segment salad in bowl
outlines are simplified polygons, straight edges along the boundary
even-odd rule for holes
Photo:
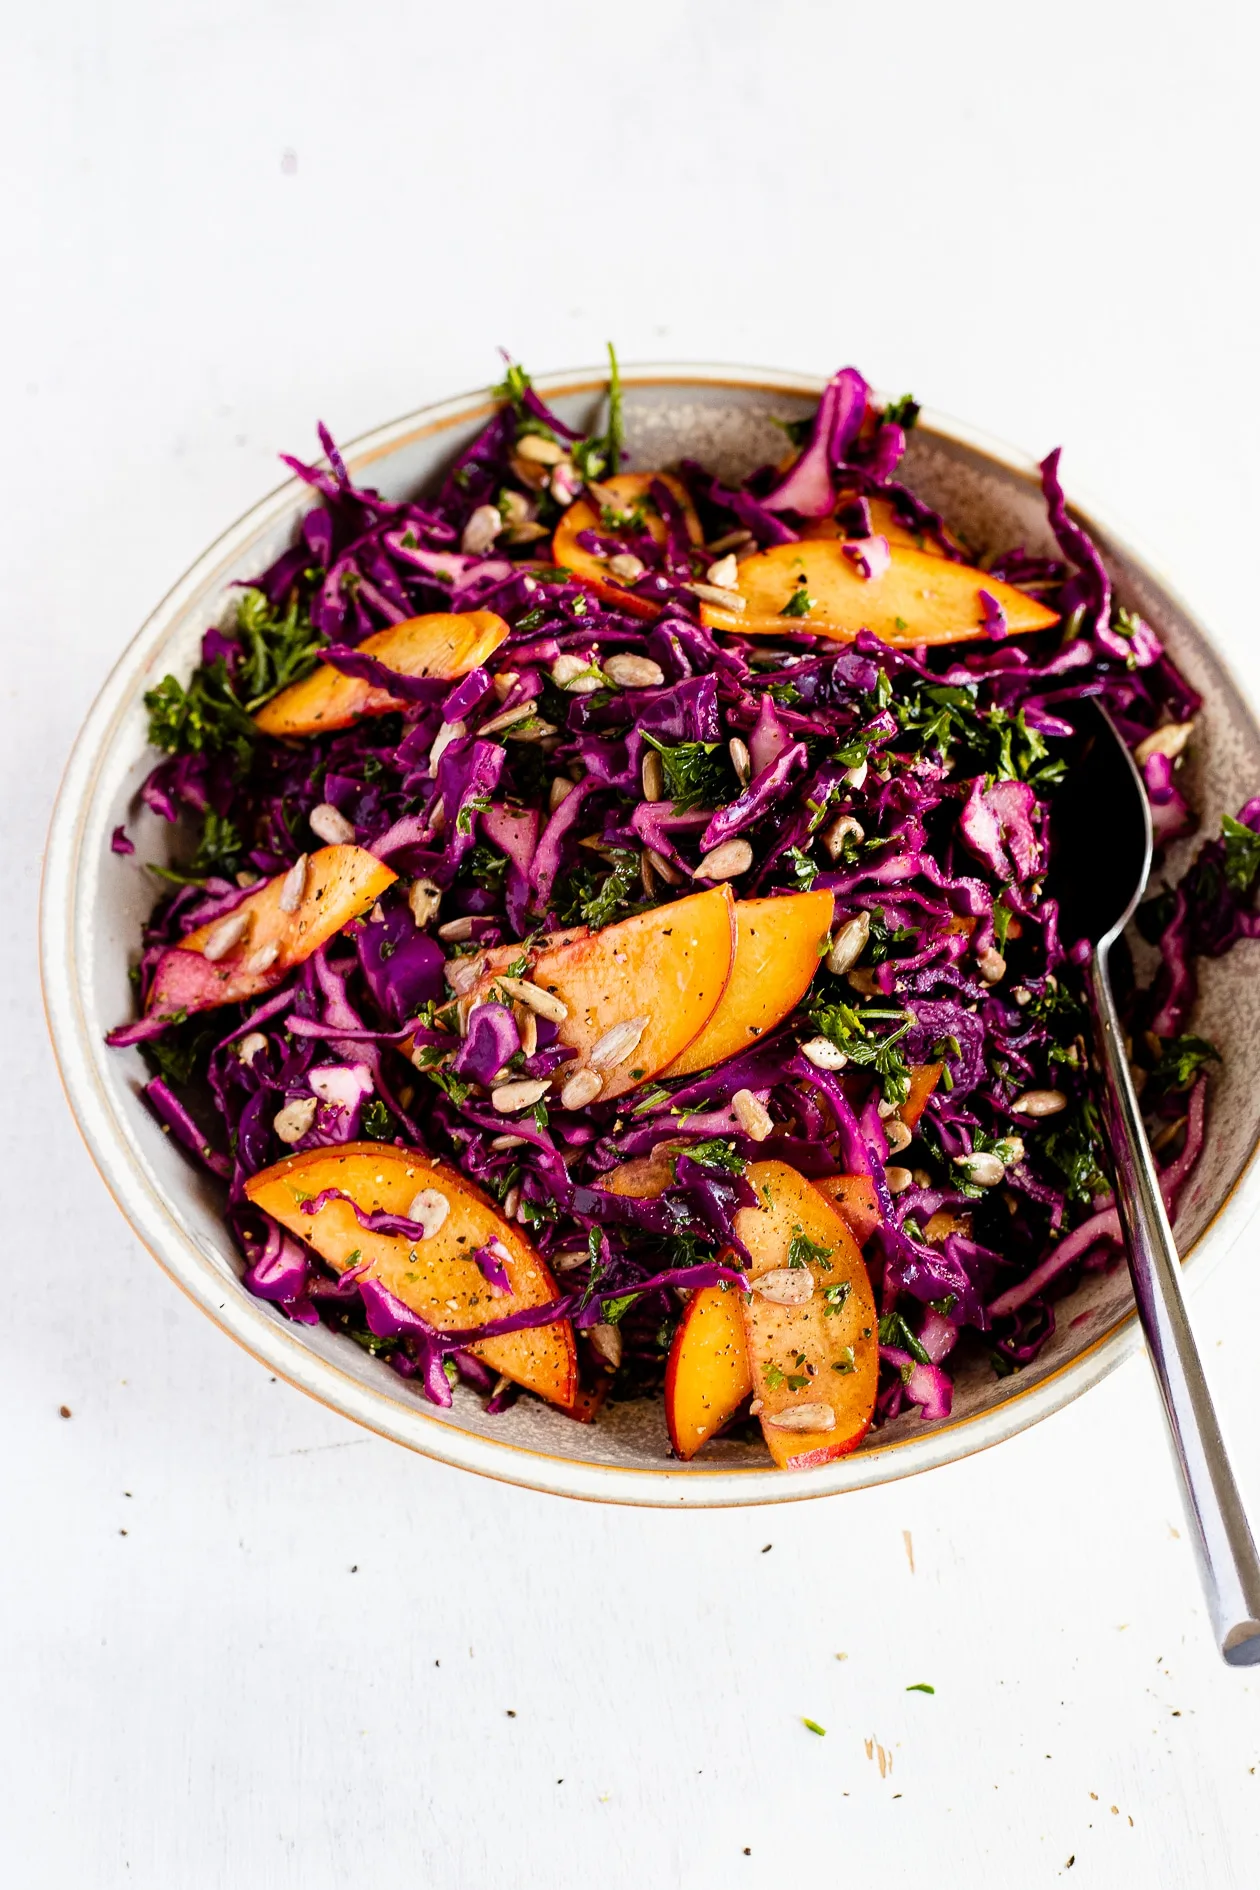
[[[1092,1101],[1077,953],[1061,940],[1050,868],[1050,809],[1074,751],[1073,704],[1102,700],[1142,770],[1161,847],[1194,829],[1179,777],[1200,704],[1147,621],[1114,603],[1104,561],[1065,505],[1054,452],[1041,469],[1056,558],[1011,547],[976,562],[959,532],[897,477],[916,405],[879,402],[854,368],[830,380],[812,418],[784,427],[781,456],[734,484],[687,457],[672,466],[626,464],[615,361],[598,430],[579,436],[510,364],[490,422],[428,493],[390,500],[351,479],[326,432],[320,465],[289,462],[312,491],[299,536],[205,633],[198,669],[146,692],[155,763],[140,798],[188,837],[136,944],[137,1017],[110,1034],[146,1058],[145,1102],[192,1159],[218,1177],[248,1289],[300,1324],[322,1322],[379,1357],[434,1406],[465,1383],[496,1413],[524,1394],[596,1425],[608,1400],[659,1398],[661,1451],[688,1460],[723,1437],[760,1438],[776,1466],[807,1469],[846,1454],[893,1417],[949,1415],[956,1361],[980,1352],[1001,1375],[1026,1366],[1050,1338],[1062,1293],[1121,1251],[1103,1138]],[[1215,1047],[1188,1031],[1197,962],[1259,932],[1260,799],[1206,840],[1178,885],[1158,884],[1138,914],[1157,968],[1123,992],[1133,1057],[1170,1207],[1200,1157]]]

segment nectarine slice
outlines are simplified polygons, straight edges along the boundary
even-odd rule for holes
[[[357,647],[394,671],[409,677],[459,678],[486,661],[509,635],[509,625],[491,611],[473,611],[465,613],[433,613],[406,620],[365,638]],[[281,737],[299,737],[346,728],[362,717],[384,714],[407,706],[385,688],[342,673],[330,664],[322,664],[307,677],[278,693],[255,716],[256,725],[264,734]]]
[[[692,1297],[675,1332],[667,1365],[664,1394],[667,1421],[673,1454],[686,1462],[734,1415],[752,1388],[741,1293],[735,1287],[718,1284],[699,1289]]]
[[[802,630],[845,642],[864,627],[891,645],[941,644],[975,639],[986,635],[982,590],[1002,607],[1010,635],[1042,630],[1058,621],[1056,614],[1022,592],[983,571],[902,545],[891,546],[888,566],[882,575],[865,580],[838,540],[818,539],[774,546],[744,560],[739,566],[738,589],[747,602],[743,613],[704,603],[700,612],[707,627],[753,635]],[[796,599],[803,599],[799,614],[782,614]]]
[[[812,1184],[839,1212],[859,1247],[863,1247],[881,1220],[873,1181],[868,1174],[841,1174],[816,1178]]]
[[[517,957],[528,955],[528,968],[521,975],[564,1004],[567,1017],[558,1023],[559,1042],[578,1051],[557,1080],[557,1088],[580,1068],[596,1072],[602,1079],[597,1101],[616,1098],[658,1074],[677,1059],[708,1022],[726,990],[734,954],[735,906],[728,886],[723,885],[632,916],[579,939],[556,946],[522,947]],[[475,995],[489,998],[500,970],[482,976]]]
[[[298,890],[292,873],[279,875],[252,892],[224,919],[215,920],[193,931],[160,958],[145,1010],[148,1016],[172,1016],[241,1001],[275,987],[287,973],[358,916],[365,914],[397,876],[391,869],[368,852],[354,845],[331,845],[309,855],[294,911],[281,906],[288,885],[290,903]]]
[[[251,1202],[309,1245],[338,1273],[367,1262],[367,1274],[432,1326],[447,1331],[475,1328],[558,1298],[551,1272],[515,1223],[505,1219],[483,1193],[446,1163],[432,1161],[412,1151],[370,1141],[293,1154],[251,1178],[245,1188]],[[468,1349],[497,1371],[550,1402],[569,1409],[577,1402],[576,1356],[571,1326],[566,1320],[471,1343]],[[446,1215],[426,1238],[414,1242],[399,1235],[371,1232],[360,1224],[350,1200],[364,1212],[406,1216],[421,1191],[431,1191],[447,1203]],[[492,1241],[498,1241],[511,1290],[507,1295],[493,1291],[473,1255]],[[329,1201],[312,1216],[301,1205],[328,1189],[338,1189],[351,1199]]]
[[[828,944],[834,906],[832,893],[810,891],[777,897],[739,901],[735,904],[736,944],[730,979],[720,1003],[697,1038],[662,1074],[673,1078],[705,1069],[741,1052],[772,1031],[805,995]]]
[[[780,1161],[752,1163],[745,1176],[758,1195],[758,1206],[737,1211],[735,1228],[752,1259],[746,1270],[753,1288],[743,1306],[755,1406],[771,1456],[779,1467],[797,1469],[819,1465],[855,1450],[868,1428],[874,1411],[879,1366],[876,1310],[867,1271],[849,1228],[834,1207],[801,1174]]]
[[[599,509],[591,498],[583,496],[566,510],[553,535],[552,558],[555,565],[564,568],[597,596],[637,615],[655,615],[660,603],[637,595],[609,571],[606,559],[578,544],[578,533],[596,530],[607,536],[617,535],[603,526]],[[668,532],[650,497],[650,486],[659,480],[679,503],[691,543],[701,545],[704,534],[686,489],[674,475],[659,472],[619,473],[603,483],[601,489],[615,493],[626,511],[642,500],[644,508],[644,525],[657,544],[664,544]]]

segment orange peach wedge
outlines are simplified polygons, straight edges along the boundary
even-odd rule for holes
[[[504,1218],[480,1190],[449,1166],[404,1149],[373,1142],[358,1142],[289,1156],[248,1180],[245,1191],[252,1203],[306,1243],[337,1273],[366,1264],[366,1274],[433,1327],[448,1331],[475,1328],[558,1298],[555,1283],[545,1264],[516,1224]],[[469,1344],[469,1350],[491,1368],[563,1409],[578,1405],[574,1340],[568,1319]],[[383,1212],[419,1221],[428,1230],[421,1240],[370,1231],[359,1222],[353,1206],[367,1213]],[[511,1289],[497,1293],[480,1271],[474,1253],[493,1241]],[[327,1202],[312,1216],[302,1206],[330,1188],[350,1198]]]
[[[757,1194],[758,1206],[738,1210],[735,1230],[750,1254],[751,1292],[743,1309],[754,1396],[753,1411],[760,1417],[767,1447],[779,1468],[798,1469],[816,1466],[853,1451],[861,1441],[873,1417],[878,1375],[877,1317],[868,1275],[854,1238],[836,1209],[800,1174],[780,1161],[752,1163],[745,1175]]]
[[[146,1008],[149,1017],[172,1016],[241,1001],[267,991],[347,924],[366,913],[397,875],[369,852],[354,845],[330,845],[304,857],[288,872],[260,885],[227,915],[195,930],[160,958]]]
[[[590,496],[581,497],[566,510],[553,535],[552,556],[555,565],[566,569],[597,596],[637,615],[653,616],[660,604],[636,594],[610,570],[608,560],[578,544],[578,535],[585,531],[605,531],[599,508]],[[686,489],[675,476],[662,472],[619,473],[600,485],[600,492],[615,494],[619,505],[627,511],[642,504],[644,525],[658,545],[666,540],[667,529],[650,498],[650,487],[658,481],[669,490],[680,506],[691,543],[698,545],[704,541],[702,529]]]
[[[597,932],[553,946],[547,940],[517,953],[529,961],[516,980],[497,968],[484,972],[473,988],[474,999],[489,999],[497,991],[509,1001],[524,1001],[557,1023],[559,1040],[579,1053],[557,1076],[555,1088],[559,1098],[579,1074],[585,1103],[612,1100],[671,1066],[706,1025],[723,997],[730,976],[735,944],[735,904],[725,885],[629,917]]]
[[[780,634],[797,629],[848,642],[864,627],[891,645],[942,644],[976,639],[987,634],[982,590],[1001,607],[1009,634],[1026,634],[1055,624],[1057,615],[1022,592],[980,570],[899,544],[891,546],[885,569],[865,579],[839,539],[815,539],[774,546],[742,561],[736,586],[746,602],[743,612],[709,604],[702,605],[702,618],[709,627],[744,634]]]
[[[919,529],[904,519],[891,500],[877,496],[866,499],[873,533],[887,538],[890,546],[898,545],[936,556],[945,556],[945,544],[958,551],[961,547],[949,536],[943,540],[931,532]],[[831,516],[803,521],[800,536],[805,539],[851,539],[853,534],[844,530],[838,518]]]
[[[693,1042],[662,1074],[667,1077],[678,1077],[711,1067],[743,1051],[771,1032],[805,995],[827,946],[834,905],[832,893],[814,891],[736,902],[736,945],[729,983],[715,1012]]]
[[[403,676],[457,679],[485,662],[509,635],[509,625],[491,611],[473,611],[465,613],[434,613],[406,620],[364,639],[357,649]],[[383,714],[406,706],[386,689],[340,672],[330,664],[321,664],[307,678],[286,688],[270,700],[253,718],[261,732],[271,736],[295,738],[342,729],[363,717]]]
[[[859,1247],[863,1247],[881,1220],[873,1181],[868,1174],[839,1174],[817,1178],[812,1184],[838,1211]]]

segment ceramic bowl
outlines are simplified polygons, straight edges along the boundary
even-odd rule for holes
[[[471,1392],[457,1389],[452,1410],[439,1412],[381,1363],[326,1329],[293,1325],[241,1286],[241,1261],[221,1223],[219,1187],[189,1164],[142,1105],[140,1053],[107,1051],[105,1031],[133,1011],[127,970],[156,887],[141,862],[166,858],[170,829],[138,806],[137,791],[151,764],[142,694],[170,670],[183,677],[193,668],[202,631],[229,609],[231,582],[254,575],[291,542],[309,490],[290,480],[219,539],[167,596],[122,655],[93,707],[71,756],[51,827],[42,898],[42,965],[50,1028],[71,1107],[106,1184],[142,1242],[195,1303],[268,1368],[344,1415],[425,1455],[483,1474],[569,1496],[642,1504],[721,1506],[815,1497],[905,1476],[997,1443],[1079,1395],[1119,1362],[1138,1341],[1126,1269],[1092,1273],[1055,1308],[1057,1330],[1030,1368],[1000,1380],[982,1359],[961,1368],[950,1419],[928,1424],[912,1413],[882,1428],[854,1455],[811,1472],[776,1472],[758,1448],[719,1440],[687,1466],[670,1459],[660,1401],[621,1403],[583,1427],[529,1398],[491,1419]],[[630,464],[667,467],[690,455],[732,479],[781,453],[783,434],[774,422],[810,413],[821,383],[770,371],[687,366],[641,368],[625,375]],[[1260,1091],[1253,1077],[1260,1037],[1260,987],[1251,946],[1204,967],[1197,1028],[1226,1046],[1204,1155],[1180,1205],[1176,1231],[1182,1256],[1197,1269],[1206,1249],[1227,1247],[1257,1200]],[[1205,702],[1187,776],[1191,800],[1211,823],[1260,787],[1260,728],[1203,629],[1146,561],[1093,514],[1086,519],[1109,563],[1120,601],[1151,620]],[[906,478],[979,551],[1022,542],[1036,553],[1053,550],[1032,461],[928,413],[910,437]],[[483,392],[425,409],[363,438],[345,453],[353,476],[397,497],[424,489],[486,421],[493,403]],[[592,370],[540,379],[542,395],[570,422],[585,429],[604,395],[604,376]],[[110,853],[111,829],[125,820],[138,845],[134,859]]]

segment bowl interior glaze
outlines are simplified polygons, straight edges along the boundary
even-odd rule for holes
[[[140,863],[171,858],[172,832],[135,799],[150,765],[142,694],[168,672],[188,675],[204,628],[230,614],[230,584],[253,575],[290,543],[310,493],[292,480],[231,529],[180,582],[125,651],[92,710],[67,769],[46,854],[42,915],[43,972],[50,1027],[70,1102],[101,1174],[142,1241],[205,1311],[267,1365],[335,1409],[423,1453],[479,1472],[562,1494],[636,1503],[728,1505],[824,1494],[912,1473],[996,1442],[1074,1397],[1119,1361],[1134,1340],[1131,1293],[1123,1266],[1091,1274],[1055,1308],[1056,1330],[1031,1367],[1001,1380],[981,1358],[960,1370],[951,1418],[932,1425],[906,1415],[874,1435],[856,1455],[813,1472],[777,1473],[757,1448],[718,1440],[691,1466],[670,1460],[659,1401],[615,1405],[593,1426],[579,1426],[527,1397],[498,1419],[487,1418],[474,1394],[458,1389],[451,1412],[437,1412],[385,1366],[322,1328],[296,1327],[242,1289],[240,1260],[221,1223],[218,1185],[194,1170],[154,1122],[137,1093],[145,1072],[138,1051],[108,1052],[104,1032],[132,1013],[128,969],[156,885]],[[669,467],[689,456],[732,478],[782,454],[781,421],[810,413],[820,382],[761,370],[664,367],[626,372],[627,439],[630,465]],[[1260,1043],[1260,988],[1252,946],[1204,966],[1196,1028],[1228,1047],[1223,1069],[1216,1076],[1206,1152],[1181,1202],[1176,1231],[1183,1257],[1199,1258],[1209,1229],[1219,1245],[1243,1224],[1256,1200],[1260,1094],[1251,1077]],[[1205,702],[1187,772],[1190,797],[1209,825],[1260,787],[1260,732],[1253,714],[1189,610],[1133,551],[1090,515],[1122,603],[1149,618]],[[981,553],[1022,543],[1035,553],[1054,551],[1032,463],[929,413],[911,436],[905,477]],[[485,422],[493,406],[483,393],[430,408],[364,438],[345,453],[353,475],[395,497],[423,490]],[[538,380],[540,390],[570,424],[589,426],[604,394],[601,374],[580,372]],[[111,829],[124,820],[138,847],[133,859],[109,852]]]

